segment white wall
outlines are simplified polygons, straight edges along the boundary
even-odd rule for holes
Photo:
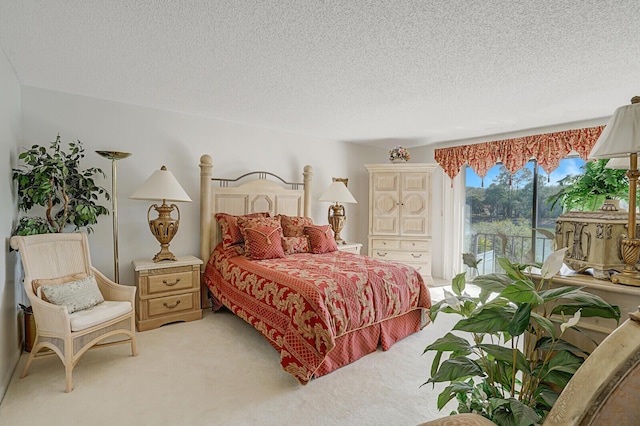
[[[17,306],[22,300],[23,293],[16,277],[17,253],[9,251],[9,241],[17,212],[16,206],[14,194],[12,180],[12,168],[16,165],[18,148],[21,137],[20,108],[20,84],[3,50],[0,48],[0,149],[4,154],[0,163],[0,200],[4,200],[0,205],[0,233],[3,243],[3,255],[0,259],[0,400],[3,398],[21,351],[21,332]]]
[[[132,259],[151,258],[159,249],[159,245],[148,229],[146,217],[151,202],[127,199],[129,195],[155,170],[164,165],[171,170],[195,202],[180,203],[181,219],[180,229],[170,248],[173,254],[199,254],[199,158],[204,153],[212,155],[214,164],[213,173],[214,177],[235,177],[252,170],[267,169],[290,181],[302,181],[302,169],[307,163],[314,167],[312,200],[316,200],[331,182],[331,177],[348,177],[354,179],[349,186],[359,203],[357,209],[347,206],[349,221],[342,236],[349,240],[366,241],[366,231],[359,235],[361,229],[350,224],[366,220],[366,185],[360,181],[366,174],[361,155],[369,149],[344,143],[264,129],[240,124],[135,106],[30,87],[22,87],[23,145],[46,144],[59,132],[64,142],[80,139],[86,150],[85,167],[100,166],[108,176],[101,184],[111,190],[111,162],[95,154],[94,150],[113,150],[131,152],[132,156],[117,163],[120,282],[124,284],[133,284]],[[113,278],[112,220],[110,216],[101,218],[90,241],[94,266]],[[328,203],[312,201],[312,217],[316,223],[326,223]],[[104,203],[111,210],[111,202]]]

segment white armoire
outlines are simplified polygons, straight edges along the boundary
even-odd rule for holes
[[[426,283],[432,283],[431,270],[432,237],[431,222],[432,174],[436,164],[414,163],[388,163],[386,164],[369,164],[365,166],[369,173],[369,217],[368,256],[404,263],[414,267],[419,271]]]

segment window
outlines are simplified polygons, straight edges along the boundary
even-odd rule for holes
[[[469,167],[466,168],[466,193],[464,247],[465,252],[475,254],[480,263],[477,271],[481,274],[501,271],[497,261],[499,257],[507,257],[513,262],[523,263],[535,261],[542,262],[552,251],[552,239],[542,232],[536,232],[535,229],[547,230],[551,235],[555,233],[555,220],[563,212],[558,204],[553,209],[546,200],[560,190],[558,181],[566,176],[581,174],[584,160],[576,157],[562,159],[559,167],[549,175],[542,171],[535,160],[530,160],[523,169],[511,175],[503,165],[497,164],[490,169],[483,180]]]

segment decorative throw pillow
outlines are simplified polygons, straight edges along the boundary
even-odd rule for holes
[[[245,252],[250,259],[255,260],[278,258],[284,257],[284,253],[281,241],[282,235],[282,228],[279,226],[258,226],[244,229],[245,243]]]
[[[238,217],[237,224],[243,237],[243,241],[245,241],[245,253],[248,249],[246,243],[246,237],[245,233],[246,229],[254,227],[261,226],[280,227],[280,220],[276,217]]]
[[[306,253],[310,252],[309,241],[307,236],[293,237],[288,237],[284,236],[282,239],[282,244],[285,255],[300,253]]]
[[[253,213],[242,216],[236,216],[224,213],[218,213],[214,216],[221,228],[222,234],[222,242],[225,249],[236,244],[241,244],[244,240],[243,236],[237,223],[238,218],[269,217],[269,212],[259,212],[257,213]]]
[[[50,285],[41,285],[42,292],[51,303],[58,305],[66,306],[70,314],[77,311],[84,310],[105,301],[99,289],[94,275],[90,275],[77,281],[73,281],[65,283]]]
[[[312,219],[308,217],[294,216],[278,215],[280,220],[283,231],[284,237],[300,237],[304,236],[304,227],[314,225]]]
[[[304,232],[309,238],[312,253],[319,254],[332,252],[337,250],[337,245],[333,235],[332,228],[328,225],[316,225],[312,226],[304,226]]]
[[[35,294],[39,296],[43,300],[49,302],[49,301],[44,295],[40,295],[38,290],[41,286],[46,285],[54,285],[66,283],[79,280],[88,276],[88,274],[82,272],[61,277],[44,279],[36,279],[32,280],[32,288]]]

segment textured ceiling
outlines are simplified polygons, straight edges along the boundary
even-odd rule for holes
[[[208,117],[325,138],[382,145],[393,139],[411,146],[497,134],[609,116],[615,109],[640,92],[640,0],[497,0],[475,1],[453,0],[279,0],[144,0],[0,0],[0,41],[22,85],[43,88]]]

